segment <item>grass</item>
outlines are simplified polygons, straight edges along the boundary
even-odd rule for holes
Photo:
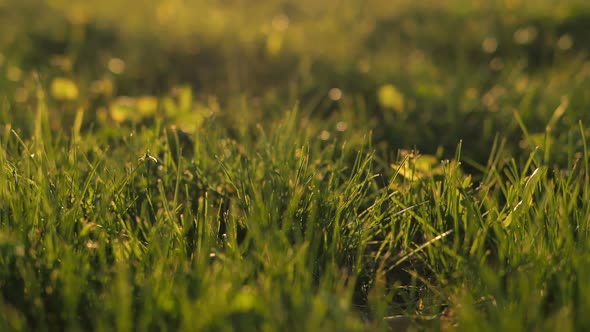
[[[585,282],[590,276],[590,177],[588,96],[590,69],[586,46],[590,8],[583,1],[487,2],[444,1],[430,7],[409,2],[307,1],[296,4],[268,0],[251,6],[238,2],[211,3],[195,0],[182,6],[176,1],[124,2],[106,1],[101,5],[39,0],[27,2],[0,1],[0,112],[0,331],[56,330],[260,330],[311,331],[392,330],[409,320],[411,330],[574,331],[589,329],[590,291]]]

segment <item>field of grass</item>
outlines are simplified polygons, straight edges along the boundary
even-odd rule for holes
[[[425,1],[391,0],[220,0],[105,0],[98,2],[62,0],[0,0],[0,331],[395,331],[418,330],[463,331],[590,331],[590,173],[590,4],[582,0]]]

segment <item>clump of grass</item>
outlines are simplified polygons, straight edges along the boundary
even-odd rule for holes
[[[374,214],[386,200],[380,191],[372,170],[372,159],[368,148],[335,140],[327,142],[299,132],[298,117],[294,113],[269,133],[259,128],[259,140],[243,143],[204,132],[195,134],[194,155],[191,159],[172,153],[174,137],[150,128],[120,133],[121,144],[112,147],[99,131],[90,135],[79,134],[76,141],[44,129],[47,124],[39,114],[33,130],[42,136],[22,137],[7,124],[2,136],[2,228],[4,240],[3,271],[3,290],[3,320],[12,328],[34,329],[39,328],[183,328],[224,329],[228,328],[341,329],[361,329],[360,318],[352,309],[354,293],[364,291],[358,279],[363,273],[362,249],[386,211]],[[201,313],[196,321],[191,320],[194,313]]]
[[[405,313],[421,324],[449,326],[534,329],[567,320],[573,329],[584,327],[587,322],[575,313],[585,308],[576,278],[586,272],[583,256],[589,206],[587,148],[569,170],[551,168],[541,150],[534,149],[524,163],[504,158],[499,144],[477,183],[460,168],[461,144],[453,161],[437,162],[434,157],[405,152],[395,164],[384,166],[363,138],[332,137],[313,127],[304,130],[305,116],[295,110],[266,128],[245,121],[238,130],[219,126],[220,119],[211,118],[191,135],[157,121],[154,125],[123,129],[113,135],[108,128],[97,128],[92,132],[67,135],[50,129],[48,111],[41,98],[29,128],[13,129],[10,121],[4,125],[0,141],[2,253],[2,320],[8,329],[145,329],[152,328],[342,330],[387,326],[382,317]],[[586,136],[580,123],[581,138]]]

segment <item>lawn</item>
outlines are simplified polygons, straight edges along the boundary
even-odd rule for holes
[[[430,1],[390,0],[223,0],[105,0],[98,2],[62,0],[0,0],[0,331],[399,331],[422,330],[459,331],[590,331],[590,155],[590,2],[579,0]]]

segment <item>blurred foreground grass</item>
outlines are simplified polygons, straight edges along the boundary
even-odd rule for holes
[[[358,330],[387,329],[397,322],[382,317],[404,314],[416,328],[451,330],[586,330],[590,291],[586,286],[590,192],[588,157],[590,65],[587,54],[590,37],[590,6],[584,1],[426,1],[197,1],[1,1],[0,9],[0,330]]]

